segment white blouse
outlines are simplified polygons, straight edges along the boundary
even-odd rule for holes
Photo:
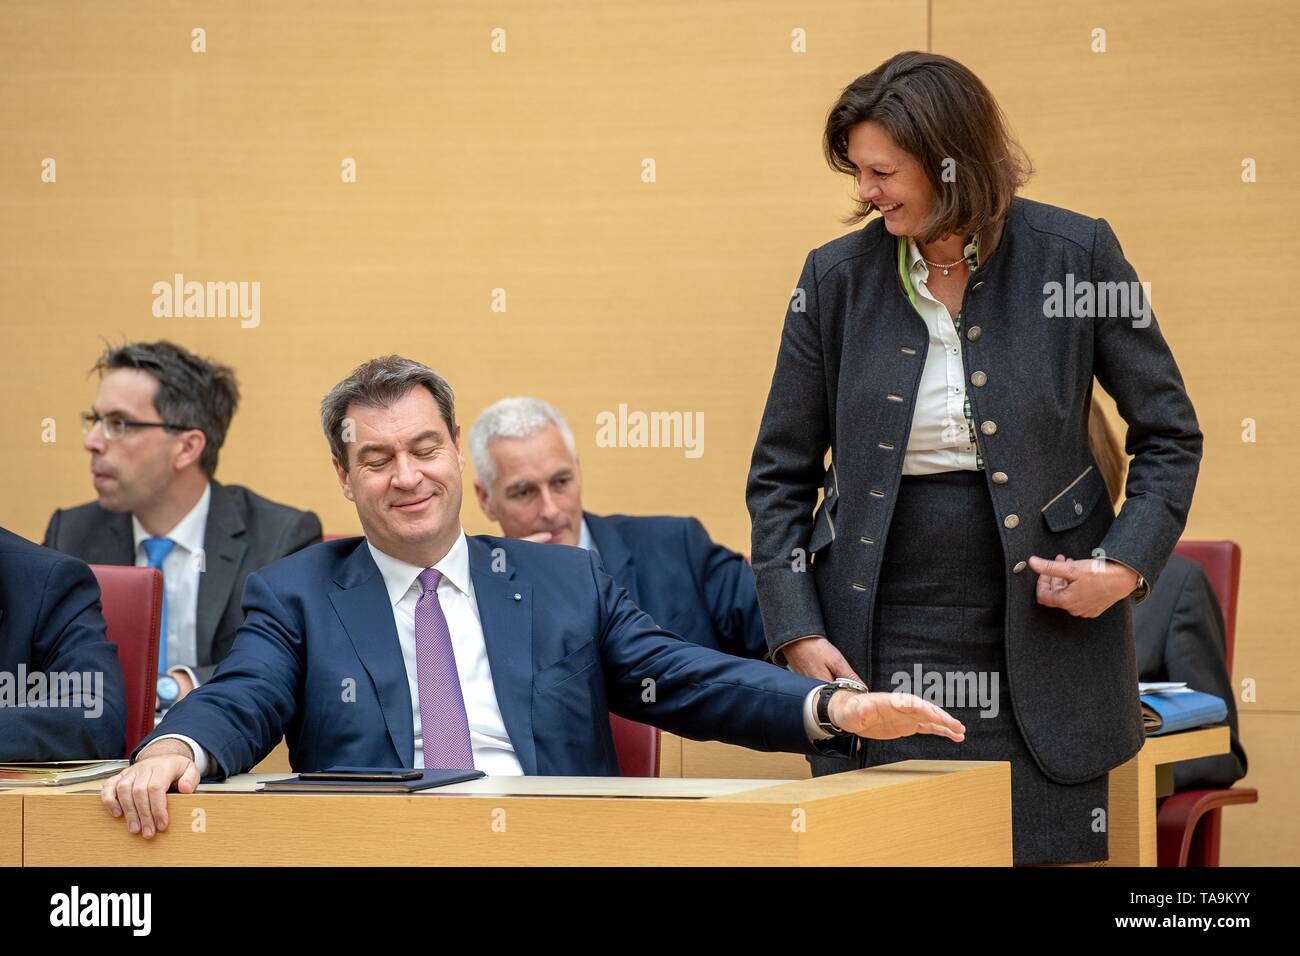
[[[967,381],[964,369],[959,335],[948,310],[927,288],[929,268],[915,242],[909,236],[906,252],[910,278],[916,294],[916,305],[929,330],[929,345],[922,374],[903,466],[903,475],[919,475],[958,470],[978,470],[975,445],[964,411]]]

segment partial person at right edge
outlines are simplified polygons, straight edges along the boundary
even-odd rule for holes
[[[1141,682],[1182,681],[1194,690],[1218,696],[1226,702],[1228,715],[1224,723],[1230,730],[1230,752],[1173,763],[1174,792],[1193,789],[1230,787],[1247,774],[1247,757],[1239,738],[1237,712],[1226,656],[1226,641],[1223,611],[1200,563],[1173,553],[1147,599],[1132,609],[1139,674]],[[1126,460],[1106,416],[1094,397],[1089,424],[1089,442],[1113,504],[1117,504],[1124,484]]]
[[[159,703],[165,709],[209,677],[230,650],[243,617],[240,600],[248,574],[322,539],[321,526],[316,514],[272,502],[239,485],[221,485],[214,478],[220,452],[240,397],[234,370],[161,340],[106,349],[93,368],[102,377],[91,411],[83,414],[83,429],[97,501],[53,513],[43,544],[92,564],[160,567],[164,577],[164,607],[159,660]]]

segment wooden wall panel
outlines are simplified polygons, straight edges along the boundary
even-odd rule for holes
[[[579,442],[590,509],[699,515],[719,540],[749,551],[743,488],[787,298],[808,250],[842,233],[849,186],[820,160],[821,123],[839,88],[898,49],[925,46],[925,1],[832,2],[624,3],[291,3],[6,4],[0,12],[0,127],[0,232],[6,349],[0,350],[1,447],[13,464],[0,477],[1,523],[38,539],[52,510],[93,496],[75,416],[94,396],[86,371],[107,339],[170,338],[235,365],[245,393],[217,477],[317,511],[329,532],[357,530],[354,510],[338,491],[316,418],[320,396],[362,359],[397,350],[441,369],[456,389],[462,426],[494,400],[514,393],[546,396],[569,416]],[[247,329],[228,319],[154,319],[150,286],[180,271],[187,279],[261,281],[261,324]],[[704,454],[688,459],[684,449],[597,448],[595,417],[624,403],[634,410],[704,413]],[[493,530],[469,495],[462,515],[470,532]],[[41,160],[57,159],[57,183],[41,183]],[[343,158],[356,158],[357,183],[341,182]],[[206,53],[191,52],[192,28],[206,29]],[[41,443],[44,419],[57,422],[57,443]],[[656,182],[642,183],[642,159],[656,160]],[[495,27],[505,28],[505,53],[490,50]],[[792,52],[793,30],[806,31],[806,53]],[[506,290],[506,313],[491,310],[495,288]]]

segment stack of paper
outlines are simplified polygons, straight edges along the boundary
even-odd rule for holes
[[[83,760],[79,761],[61,761],[41,763],[0,763],[0,789],[19,787],[52,786],[89,781],[113,776],[128,766],[128,760]]]

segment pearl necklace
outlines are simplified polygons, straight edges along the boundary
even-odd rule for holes
[[[959,265],[964,261],[964,257],[946,265],[933,262],[923,257],[923,259],[928,265],[943,269],[943,275],[945,276],[949,275],[950,269]]]

